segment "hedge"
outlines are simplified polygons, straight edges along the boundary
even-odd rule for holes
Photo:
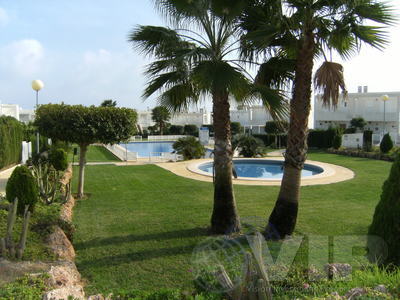
[[[338,130],[334,128],[330,128],[326,130],[311,130],[309,131],[308,140],[308,146],[312,148],[329,148],[333,147],[333,143],[334,137],[338,134]]]
[[[287,145],[287,135],[279,135],[276,137],[275,135],[267,134],[252,134],[252,136],[261,140],[264,142],[265,146],[269,146],[273,144],[275,144],[276,139],[278,139],[280,147],[286,147]]]
[[[14,118],[7,116],[1,116],[0,119],[0,169],[2,169],[12,165],[17,164],[21,162],[22,148],[22,143],[24,136],[24,125]]]

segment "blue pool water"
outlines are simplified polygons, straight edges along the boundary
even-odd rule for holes
[[[158,141],[156,142],[136,142],[128,143],[127,146],[127,150],[131,152],[137,152],[139,157],[148,157],[153,152],[152,156],[161,156],[160,152],[166,152],[170,153],[174,151],[174,150],[172,146],[174,142],[167,141],[163,142]]]
[[[238,177],[260,178],[269,179],[281,179],[283,174],[282,161],[260,160],[234,160],[234,166],[236,170]],[[305,177],[319,174],[323,172],[323,169],[317,166],[306,164],[302,172],[302,177]],[[201,170],[212,174],[213,162],[201,164],[198,168]]]

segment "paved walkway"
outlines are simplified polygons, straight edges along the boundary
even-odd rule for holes
[[[302,186],[325,184],[334,183],[352,179],[355,175],[354,172],[349,169],[339,166],[331,164],[307,160],[306,163],[312,164],[320,167],[324,169],[323,173],[316,175],[302,178],[301,183]],[[210,174],[206,175],[205,172],[198,170],[198,165],[207,162],[213,161],[209,159],[198,159],[200,160],[184,161],[173,163],[158,163],[157,165],[175,174],[186,178],[208,182],[212,182],[212,175]],[[233,184],[249,185],[272,186],[278,186],[281,184],[281,180],[242,179],[233,179]],[[263,160],[283,160],[283,157],[275,157],[273,158],[259,158]]]
[[[5,170],[4,170],[0,172],[0,194],[5,194],[5,190],[8,179],[11,175],[13,171],[16,167],[16,166],[13,167],[9,169]]]

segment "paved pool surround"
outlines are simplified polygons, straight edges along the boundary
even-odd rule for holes
[[[344,167],[336,165],[315,161],[307,160],[306,163],[323,169],[322,173],[316,175],[304,177],[301,180],[301,186],[328,184],[335,183],[348,180],[353,179],[355,175],[353,171]],[[212,174],[200,170],[199,166],[208,162],[213,162],[209,159],[198,159],[200,160],[185,161],[173,163],[158,163],[157,165],[178,175],[183,177],[201,181],[212,182]],[[281,179],[268,179],[258,178],[241,177],[232,180],[234,184],[249,185],[274,186],[279,186],[281,183]],[[270,157],[266,158],[257,158],[257,160],[262,160],[283,161],[283,157]],[[241,161],[246,159],[240,158]]]

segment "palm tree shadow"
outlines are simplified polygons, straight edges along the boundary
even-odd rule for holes
[[[122,236],[117,236],[105,238],[96,238],[89,240],[81,242],[75,243],[74,246],[77,251],[90,248],[108,246],[121,244],[128,243],[146,241],[156,241],[174,239],[179,238],[183,238],[198,237],[207,236],[207,228],[196,227],[195,228],[180,230],[165,232],[154,233],[142,235],[136,235],[134,234]]]

